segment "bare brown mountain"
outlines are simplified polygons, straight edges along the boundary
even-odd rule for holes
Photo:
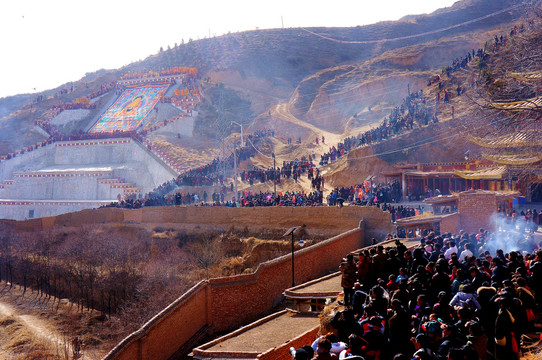
[[[35,128],[32,122],[44,118],[51,106],[60,102],[72,102],[75,98],[95,91],[103,83],[113,81],[125,72],[154,70],[171,66],[190,66],[199,68],[201,76],[221,85],[220,93],[232,101],[226,105],[230,113],[223,121],[239,120],[252,130],[260,128],[273,129],[279,140],[289,136],[303,139],[302,147],[316,136],[326,135],[330,144],[367,128],[383,119],[408,93],[408,89],[417,90],[424,86],[428,78],[454,59],[483,44],[494,31],[501,32],[528,10],[531,3],[508,0],[462,0],[450,7],[425,15],[409,16],[397,21],[347,28],[303,28],[259,30],[236,33],[181,44],[118,70],[95,72],[80,80],[43,93],[49,99],[37,104],[22,96],[0,99],[0,153],[6,153],[44,140],[47,136]],[[196,124],[197,136],[208,147],[214,147],[214,128],[218,115],[217,91],[207,91],[204,101],[207,111],[203,111]],[[74,90],[71,94],[60,94],[59,89],[73,86]],[[234,111],[239,106],[248,109],[241,114]],[[180,142],[170,139],[174,146],[183,146]],[[293,156],[303,152],[298,148]],[[72,133],[82,129],[70,128]],[[308,147],[306,151],[320,151]]]

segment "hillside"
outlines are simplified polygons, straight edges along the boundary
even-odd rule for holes
[[[255,166],[268,168],[274,164],[270,154],[275,153],[278,163],[310,154],[318,156],[345,139],[367,132],[378,135],[334,162],[320,168],[326,181],[326,191],[333,187],[359,183],[368,176],[394,170],[393,165],[438,162],[452,162],[464,159],[466,150],[473,157],[480,157],[482,150],[468,141],[468,136],[509,131],[513,125],[540,122],[540,108],[534,110],[535,118],[511,117],[488,107],[489,102],[528,99],[538,93],[511,77],[510,72],[541,71],[541,18],[519,18],[522,8],[488,18],[488,22],[477,22],[443,32],[396,41],[365,44],[345,44],[320,38],[300,29],[262,30],[233,34],[183,44],[120,70],[98,72],[61,88],[73,86],[73,91],[62,95],[58,89],[47,92],[43,101],[24,104],[25,96],[0,99],[0,104],[11,113],[0,120],[0,154],[46,139],[46,135],[33,126],[33,122],[46,116],[51,106],[95,91],[104,83],[115,81],[124,73],[181,64],[198,67],[205,89],[193,138],[172,134],[153,134],[150,138],[173,157],[193,168],[209,162],[220,152],[217,141],[218,124],[230,132],[238,130],[227,126],[231,120],[243,122],[247,134],[262,129],[274,130],[274,136],[259,141],[258,154],[238,165],[243,171]],[[108,322],[83,315],[73,320],[73,332],[79,334],[101,355],[201,279],[250,271],[260,262],[289,251],[288,243],[279,242],[286,227],[307,222],[316,241],[357,224],[358,208],[315,207],[295,208],[306,213],[304,217],[293,216],[277,207],[258,212],[256,208],[243,209],[245,216],[236,218],[236,226],[227,227],[233,220],[210,215],[217,224],[191,223],[183,226],[176,216],[192,210],[199,221],[206,221],[198,212],[215,211],[226,215],[228,209],[191,207],[147,208],[139,210],[101,209],[18,223],[25,229],[12,233],[5,231],[0,243],[16,266],[12,278],[21,285],[29,270],[48,278],[32,277],[39,284],[56,279],[52,302],[72,296],[71,307],[93,307],[108,315]],[[429,15],[407,17],[397,22],[346,29],[310,29],[335,39],[369,41],[431,31],[467,21],[516,4],[510,1],[471,0],[462,2]],[[395,114],[402,119],[407,111],[402,106],[414,106],[424,114],[380,142],[377,128]],[[310,183],[305,177],[298,182],[283,180],[277,191],[311,191]],[[450,70],[454,61],[477,49],[487,49],[487,56],[475,57],[467,64]],[[38,267],[31,269],[20,255],[35,252],[35,259],[46,258],[47,272]],[[239,185],[241,190],[266,191],[273,186],[269,182],[251,186],[245,182]],[[504,46],[491,46],[493,37],[504,35],[510,40]],[[75,134],[85,124],[72,123],[63,130]],[[58,263],[87,265],[81,275],[77,266],[53,268]],[[525,28],[519,36],[508,36],[516,26]],[[356,221],[349,222],[338,211],[349,212]],[[445,89],[450,94],[448,102],[438,98]],[[3,325],[18,324],[19,320],[7,318]],[[184,187],[182,191],[197,192],[202,188]],[[255,223],[268,226],[267,231],[255,227]],[[95,326],[96,332],[87,332],[89,323]],[[314,141],[325,136],[326,144]],[[94,267],[100,268],[100,276],[95,276]],[[430,81],[438,74],[440,83]],[[221,108],[223,121],[217,124]],[[237,132],[228,140],[239,139]],[[267,223],[275,221],[271,231]]]
[[[349,28],[276,29],[241,32],[181,44],[118,70],[95,72],[80,80],[34,96],[43,95],[44,101],[30,104],[26,97],[0,99],[2,114],[10,113],[1,119],[0,153],[4,154],[44,140],[46,135],[33,127],[34,121],[44,119],[50,107],[61,102],[71,102],[76,98],[97,90],[101,85],[119,78],[120,74],[128,72],[141,72],[179,65],[197,67],[202,78],[208,78],[212,84],[222,83],[225,96],[238,101],[227,105],[235,110],[242,101],[249,103],[250,111],[231,115],[248,126],[256,119],[251,129],[272,128],[281,135],[310,136],[310,131],[288,126],[269,118],[273,106],[285,102],[293,102],[292,114],[322,130],[342,135],[377,122],[398,102],[405,96],[408,84],[414,89],[424,82],[428,75],[487,39],[485,32],[507,25],[521,15],[524,9],[512,1],[464,0],[432,14],[408,17],[395,22],[387,22]],[[209,115],[202,114],[203,123],[196,124],[197,132],[207,147],[214,136],[213,131],[218,105],[217,96],[209,92],[204,99],[211,111]],[[460,26],[456,25],[488,15],[492,16]],[[413,34],[411,38],[389,41],[388,39],[401,38],[406,34]],[[63,88],[74,88],[69,94],[61,94]],[[401,54],[410,54],[408,58],[399,58]],[[314,34],[335,39],[330,41]],[[340,41],[356,41],[361,43],[344,43]],[[376,111],[367,112],[368,106]]]

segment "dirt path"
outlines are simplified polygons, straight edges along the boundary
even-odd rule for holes
[[[41,344],[48,348],[49,351],[58,354],[60,358],[64,359],[66,354],[71,354],[71,347],[65,336],[59,332],[55,325],[50,322],[41,318],[30,308],[31,304],[20,296],[17,289],[12,288],[11,290],[2,292],[0,296],[0,320],[4,321],[8,318],[8,323],[16,324],[18,328],[10,337],[12,339],[5,339],[0,340],[0,356],[3,358],[11,358],[15,355],[7,349],[13,339],[17,337],[30,337],[32,344]],[[43,312],[41,305],[38,309],[33,309],[38,312]]]
[[[276,165],[281,167],[283,161],[289,161],[295,159],[311,154],[315,155],[315,162],[317,162],[320,155],[329,151],[330,147],[335,146],[342,141],[345,135],[334,133],[321,129],[314,125],[300,119],[293,115],[290,110],[291,103],[282,103],[272,107],[271,112],[274,117],[299,127],[307,129],[311,131],[310,138],[305,140],[302,144],[286,144],[277,139],[272,144],[276,157]],[[303,191],[307,193],[314,191],[309,180],[304,175],[296,182],[284,179],[277,188],[278,191]],[[273,166],[273,162],[272,157],[264,154],[258,154],[252,161],[252,165],[268,168]],[[267,184],[259,184],[251,186],[242,182],[238,182],[238,189],[243,190],[250,188],[253,191],[269,191],[271,185]],[[329,171],[329,166],[319,167],[322,175]],[[329,186],[324,189],[324,198],[329,192]],[[325,137],[325,144],[320,140]],[[318,144],[315,142],[318,137]]]
[[[0,333],[4,336],[0,336],[0,359],[20,359],[24,358],[26,350],[40,348],[40,355],[47,354],[52,359],[73,359],[73,355],[71,341],[73,336],[64,333],[60,330],[69,331],[63,321],[63,315],[75,311],[63,304],[58,310],[52,310],[52,304],[47,306],[37,301],[27,293],[23,298],[22,290],[15,286],[11,289],[4,287],[0,292]],[[97,359],[101,358],[90,351],[85,351],[83,359]]]
[[[344,139],[344,134],[333,133],[319,128],[296,117],[290,112],[291,103],[283,103],[275,106],[272,110],[273,115],[280,119],[300,127],[306,128],[312,132],[312,137],[306,141],[301,147],[304,153],[305,152],[309,151],[315,154],[320,155],[329,151],[330,146],[335,146]],[[287,154],[289,151],[286,144],[281,144],[276,147],[275,152],[278,154]],[[321,141],[324,136],[325,140],[325,144]],[[320,139],[316,145],[316,138]]]
[[[292,124],[311,130],[314,134],[320,138],[324,136],[328,144],[335,144],[341,141],[342,135],[333,133],[319,128],[311,124],[301,120],[297,118],[291,113],[290,109],[291,103],[283,103],[279,104],[272,108],[272,113],[277,117]],[[319,147],[326,149],[330,146],[319,142]]]

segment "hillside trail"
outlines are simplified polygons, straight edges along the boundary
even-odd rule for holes
[[[32,344],[42,344],[46,346],[50,354],[55,354],[60,359],[69,359],[73,358],[73,351],[70,336],[62,333],[60,330],[62,325],[56,320],[49,318],[43,318],[42,315],[50,310],[50,306],[48,306],[49,310],[44,309],[44,306],[39,304],[29,296],[22,297],[22,290],[15,286],[8,291],[2,291],[0,294],[0,319],[4,319],[8,318],[14,322],[12,323],[17,325],[18,329],[14,336],[27,334],[30,338]],[[3,336],[0,340],[0,358],[5,359],[13,358],[14,354],[10,354],[6,348],[13,339]],[[98,359],[97,355],[85,350],[84,359]]]
[[[8,317],[13,319],[15,323],[21,324],[32,336],[33,341],[40,339],[36,342],[43,342],[49,344],[58,349],[66,349],[67,353],[71,353],[71,347],[70,342],[66,341],[65,337],[45,321],[31,314],[20,314],[20,311],[12,304],[11,304],[2,297],[0,300],[0,317],[3,318]],[[5,351],[4,341],[0,345],[1,346],[0,355],[10,357]]]
[[[331,132],[321,129],[309,123],[298,118],[291,113],[290,108],[293,105],[289,102],[275,105],[271,111],[276,117],[294,125],[308,129],[312,132],[311,138],[305,140],[304,148],[310,148],[310,152],[318,156],[329,151],[330,147],[335,146],[342,141],[345,135]],[[286,154],[289,152],[286,144],[283,143],[276,146],[275,151],[278,154]],[[325,138],[325,142],[321,142],[323,138]],[[316,138],[318,138],[318,143],[316,143]]]
[[[276,167],[282,167],[283,161],[291,161],[312,154],[313,156],[313,161],[319,169],[322,176],[329,172],[331,168],[329,165],[321,166],[318,163],[321,155],[329,151],[332,146],[337,146],[343,139],[347,135],[330,132],[319,128],[294,116],[290,110],[291,102],[276,105],[270,110],[273,116],[294,125],[310,130],[312,135],[307,139],[302,139],[302,143],[288,144],[277,138],[273,138],[273,150],[276,155]],[[312,187],[312,182],[308,179],[307,174],[303,174],[296,182],[292,179],[283,179],[277,189],[279,191],[301,191],[308,193],[315,191]],[[273,168],[273,157],[263,153],[257,149],[259,153],[251,159],[251,165],[262,168]],[[271,190],[273,185],[263,184],[249,185],[239,181],[238,186],[238,190],[267,191]],[[331,192],[332,188],[324,184],[323,192],[324,198]],[[325,143],[321,142],[324,137]],[[315,142],[318,137],[318,143]]]
[[[297,118],[291,113],[290,108],[292,104],[289,101],[288,103],[284,103],[274,106],[271,111],[277,117],[285,121],[298,126],[303,127],[312,131],[314,135],[320,138],[323,136],[325,137],[325,141],[329,144],[336,144],[342,139],[343,135],[330,132],[319,128],[311,124]],[[327,150],[328,145],[319,142],[320,147]]]

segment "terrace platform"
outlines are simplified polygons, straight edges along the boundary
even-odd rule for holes
[[[319,328],[319,317],[313,314],[302,314],[289,310],[284,310],[259,320],[215,340],[195,348],[192,354],[194,359],[216,360],[239,359],[245,360],[268,359],[278,359],[288,352],[290,347],[297,348],[307,343],[307,339],[315,337]]]
[[[284,293],[285,298],[294,302],[295,306],[299,312],[309,312],[320,313],[328,302],[333,302],[343,290],[341,286],[341,272],[337,272],[323,277],[285,290]]]

